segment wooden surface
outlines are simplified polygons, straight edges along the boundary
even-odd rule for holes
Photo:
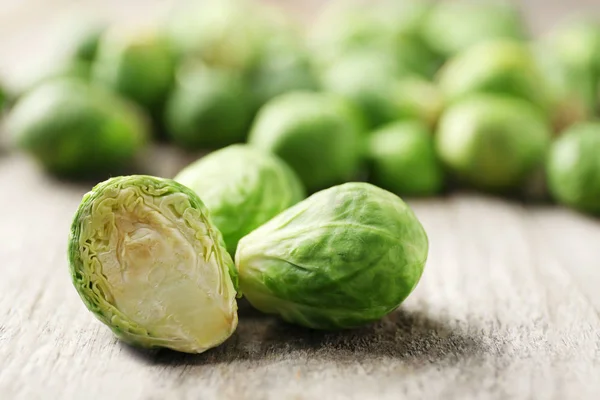
[[[0,153],[0,399],[402,399],[600,399],[600,221],[558,207],[522,205],[480,195],[458,194],[446,198],[410,201],[428,232],[431,244],[430,256],[420,285],[399,310],[379,323],[359,330],[339,333],[323,333],[299,329],[262,315],[241,304],[239,329],[225,344],[202,355],[184,355],[166,351],[139,351],[117,342],[109,331],[86,310],[72,286],[67,272],[66,241],[72,216],[82,196],[91,185],[57,182],[40,173],[30,161],[19,155]],[[170,177],[185,161],[177,151],[162,149],[156,173]]]

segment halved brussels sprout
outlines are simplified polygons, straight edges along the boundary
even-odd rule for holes
[[[144,148],[150,135],[146,118],[136,106],[110,92],[76,79],[57,79],[44,84],[31,91],[19,99],[8,117],[7,128],[17,146],[32,155],[48,171],[58,175],[77,178],[108,175],[122,172]]]
[[[173,84],[175,65],[175,55],[168,40],[158,31],[152,28],[136,30],[118,26],[111,29],[102,37],[92,71],[93,80],[129,98],[153,112],[159,111],[163,104],[164,100]]]
[[[242,239],[236,254],[236,265],[239,273],[241,290],[252,305],[262,312],[276,314],[289,322],[316,329],[335,329],[356,327],[378,320],[393,311],[415,288],[422,274],[428,254],[428,241],[426,233],[411,209],[396,195],[366,183],[348,183],[321,191],[280,214]]]
[[[525,23],[520,11],[514,4],[508,1],[485,1],[462,0],[458,1],[440,1],[429,12],[422,27],[427,44],[439,54],[444,57],[450,57],[476,44],[492,39],[525,39],[527,35]]]
[[[418,196],[435,194],[441,190],[443,183],[443,175],[441,166],[437,159],[432,132],[422,123],[418,121],[406,121],[389,124],[372,133],[369,139],[370,182],[400,195],[413,195]]]
[[[479,189],[498,191],[515,189],[542,165],[550,142],[550,124],[536,107],[521,99],[490,95],[474,95],[447,109],[440,120],[436,137],[437,152],[441,160],[458,179]]]
[[[600,122],[584,122],[572,127],[553,143],[549,156],[547,167],[548,185],[551,193],[558,202],[582,211],[596,214],[600,214]]]
[[[165,109],[165,122],[168,136],[177,144],[187,149],[216,148],[244,141],[250,124],[252,107],[248,89],[239,73],[231,71],[213,69],[194,63],[186,65],[178,75],[177,84],[167,101]]]
[[[308,190],[312,191],[352,179],[358,172],[363,157],[363,125],[358,112],[346,101],[331,94],[308,92],[290,92],[273,99],[262,108],[257,116],[250,134],[249,143],[257,148],[274,153],[290,165],[300,178]]]
[[[522,43],[508,40],[494,40],[477,45],[464,51],[448,62],[440,71],[439,80],[440,87],[447,101],[451,103],[458,101],[474,93],[487,93],[508,95],[521,98],[530,101],[541,109],[547,111],[551,101],[548,88],[530,47]]]
[[[164,347],[188,353],[200,353],[225,341],[234,331],[238,322],[236,296],[237,274],[231,258],[225,249],[220,232],[214,226],[203,203],[196,194],[184,186],[171,180],[139,175],[113,178],[99,184],[86,194],[74,217],[69,240],[68,252],[72,281],[85,305],[123,341],[141,347]]]
[[[195,191],[203,200],[209,210],[213,221],[222,234],[229,252],[234,254],[239,240],[244,236],[282,211],[302,200],[305,196],[305,191],[297,175],[282,161],[273,155],[245,145],[232,145],[203,157],[182,170],[174,179]]]

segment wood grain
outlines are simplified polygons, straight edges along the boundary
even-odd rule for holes
[[[530,207],[477,195],[459,194],[446,198],[410,202],[430,235],[431,249],[426,271],[416,291],[400,309],[381,322],[361,330],[338,333],[321,333],[296,328],[260,314],[242,302],[239,329],[224,345],[197,357],[166,351],[140,351],[122,344],[84,308],[69,280],[65,251],[70,219],[88,185],[75,185],[54,181],[40,173],[29,161],[16,155],[0,159],[2,225],[0,231],[2,270],[0,285],[0,393],[3,398],[43,399],[113,398],[241,398],[264,399],[354,398],[559,399],[595,399],[600,391],[600,297],[596,286],[600,279],[600,224],[595,220],[555,207]],[[178,157],[172,151],[172,164],[163,168],[176,171]]]
[[[446,198],[410,201],[430,236],[431,248],[426,271],[416,291],[399,309],[383,321],[363,329],[339,333],[323,333],[300,329],[260,314],[241,302],[239,330],[222,346],[196,357],[167,351],[140,351],[117,342],[109,331],[86,310],[72,286],[67,271],[66,240],[73,213],[90,184],[74,184],[56,181],[42,174],[27,158],[0,152],[0,399],[331,399],[596,399],[600,398],[600,221],[554,206],[529,206],[474,194],[456,194]],[[171,176],[191,158],[171,148],[157,148],[150,156],[157,175]],[[65,11],[58,8],[45,14],[39,10],[29,23],[48,21]],[[566,3],[548,2],[541,12],[549,15],[565,8]],[[13,70],[19,69],[4,52],[0,66]],[[17,34],[30,38],[39,37],[23,28]],[[13,40],[10,50],[26,52]]]

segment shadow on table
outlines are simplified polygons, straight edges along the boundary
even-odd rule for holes
[[[398,310],[377,323],[363,328],[338,332],[325,332],[301,328],[293,325],[287,324],[275,318],[261,314],[242,303],[240,309],[240,322],[234,335],[222,345],[199,355],[191,355],[167,350],[153,351],[139,350],[123,345],[127,352],[147,363],[173,366],[194,365],[209,365],[237,361],[280,360],[294,358],[303,358],[309,360],[334,361],[339,362],[360,360],[364,358],[392,358],[401,359],[414,365],[425,364],[438,364],[442,362],[457,362],[465,358],[475,357],[489,351],[483,338],[451,328],[446,322],[435,320],[421,313]]]

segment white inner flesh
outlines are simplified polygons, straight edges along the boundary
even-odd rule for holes
[[[206,225],[188,208],[181,214],[176,211],[181,203],[188,201],[184,194],[173,194],[161,197],[141,196],[132,187],[120,190],[117,199],[105,199],[102,205],[112,207],[112,212],[106,213],[110,218],[104,231],[110,236],[103,241],[107,244],[98,254],[103,274],[108,281],[114,305],[131,320],[148,330],[151,337],[189,342],[190,350],[205,348],[224,339],[231,332],[234,316],[234,291],[231,281],[221,275],[226,272],[219,266],[212,250],[213,243],[206,233]]]

